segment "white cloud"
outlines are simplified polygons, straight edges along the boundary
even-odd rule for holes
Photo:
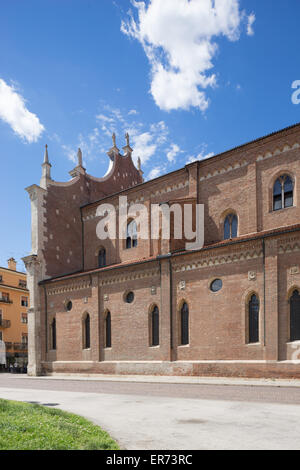
[[[167,158],[169,161],[170,162],[175,162],[176,156],[181,152],[180,147],[176,144],[173,143],[167,153]]]
[[[62,145],[62,148],[65,154],[69,160],[76,164],[77,162],[76,154],[75,149],[67,145]]]
[[[106,104],[102,104],[101,113],[95,116],[96,120],[96,125],[89,133],[79,134],[76,146],[62,145],[63,152],[71,162],[77,163],[77,147],[81,148],[83,156],[86,160],[92,160],[101,155],[104,156],[112,145],[112,135],[115,131],[117,139],[117,145],[121,150],[126,144],[125,137],[125,133],[129,132],[130,140],[130,144],[133,149],[132,159],[136,165],[139,156],[143,166],[156,166],[158,160],[162,161],[162,154],[167,164],[169,158],[171,164],[176,154],[181,151],[175,143],[171,143],[169,137],[169,129],[164,121],[148,124],[142,122],[136,118],[139,112],[131,113],[127,110],[121,110],[118,108],[114,108]],[[167,156],[168,152],[171,155]]]
[[[165,171],[165,167],[161,166],[157,166],[152,169],[148,175],[147,179],[150,180],[154,179],[162,175]]]
[[[129,111],[128,114],[129,115],[138,115],[139,114],[137,110],[133,109]]]
[[[30,143],[36,142],[45,129],[43,125],[40,122],[38,117],[26,108],[25,99],[18,93],[13,85],[9,86],[3,79],[0,79],[0,119],[9,124],[15,133],[20,137]]]
[[[139,156],[142,163],[146,163],[155,153],[157,149],[157,145],[154,142],[153,135],[147,132],[141,134],[133,135],[132,138],[134,150],[133,155],[135,162]]]
[[[105,115],[101,114],[100,114],[96,116],[96,120],[97,119],[103,122],[114,122],[114,119]]]
[[[169,131],[164,121],[159,121],[158,123],[154,123],[150,125],[147,131],[142,130],[146,127],[141,123],[137,123],[135,122],[129,125],[125,123],[125,129],[129,134],[131,138],[133,150],[132,156],[135,163],[140,156],[142,164],[146,164],[151,157],[155,156],[158,150],[162,151],[162,147],[167,144]]]
[[[254,34],[253,25],[256,19],[256,17],[254,13],[251,13],[248,17],[247,33],[249,36],[253,36]]]
[[[246,14],[240,10],[239,0],[184,0],[150,0],[150,2],[131,0],[137,12],[137,18],[131,12],[128,21],[122,21],[121,31],[128,36],[136,39],[142,44],[151,66],[151,93],[156,103],[162,110],[187,109],[195,106],[203,111],[210,105],[204,90],[209,86],[213,86],[217,83],[215,75],[209,72],[213,67],[213,59],[218,49],[214,38],[225,36],[231,41],[239,40],[241,24],[244,20]],[[254,13],[248,17],[251,32]]]
[[[191,148],[189,156],[180,147],[176,142],[172,141],[168,127],[163,120],[157,122],[145,123],[135,117],[137,115],[129,115],[129,111],[125,109],[114,108],[106,104],[102,103],[101,108],[101,114],[95,115],[95,126],[87,132],[79,134],[75,145],[61,145],[63,152],[71,162],[77,165],[77,150],[79,146],[82,150],[84,161],[84,166],[86,166],[86,162],[100,158],[102,163],[111,165],[111,161],[106,155],[107,151],[112,147],[112,133],[116,132],[116,143],[122,155],[122,147],[126,145],[125,135],[128,131],[130,138],[130,144],[133,149],[132,159],[136,165],[139,156],[141,158],[142,168],[145,173],[147,180],[156,178],[165,173],[174,169],[174,164],[176,161],[179,165],[209,158],[213,156],[213,152],[208,152],[207,144],[198,145],[195,153]],[[57,141],[61,144],[61,138]]]
[[[204,153],[206,152],[202,151],[196,156],[190,156],[187,161],[186,163],[189,164],[194,162],[197,161],[208,159],[214,156],[215,155],[214,152],[211,152],[206,154]]]

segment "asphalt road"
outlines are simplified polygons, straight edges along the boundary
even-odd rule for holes
[[[122,448],[131,449],[173,450],[216,449],[300,449],[300,388],[292,387],[280,387],[224,385],[170,384],[125,382],[32,379],[4,374],[0,374],[0,398],[40,403],[47,406],[58,407],[85,416],[108,431],[120,444]]]

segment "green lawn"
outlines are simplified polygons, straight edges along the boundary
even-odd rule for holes
[[[44,407],[39,405],[15,402],[0,399],[0,450],[118,450],[119,448],[116,442],[104,431],[87,420],[79,416],[64,412],[58,409]]]

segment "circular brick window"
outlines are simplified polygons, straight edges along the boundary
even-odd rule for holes
[[[210,290],[215,293],[220,291],[222,289],[223,285],[223,283],[221,279],[217,279],[213,281],[210,286]]]
[[[69,300],[66,304],[66,309],[67,311],[71,311],[73,306],[72,302],[70,301]]]
[[[125,301],[126,303],[131,304],[134,300],[134,293],[132,292],[130,292],[126,294],[125,297]]]

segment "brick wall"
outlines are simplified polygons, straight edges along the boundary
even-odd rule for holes
[[[154,203],[175,202],[190,198],[205,205],[205,249],[198,252],[175,254],[170,252],[183,247],[181,242],[154,240],[139,240],[137,249],[125,250],[125,240],[99,240],[96,235],[98,202],[86,205],[80,212],[79,205],[105,194],[104,185],[98,194],[92,182],[90,189],[84,187],[84,176],[74,183],[64,202],[59,191],[50,187],[47,198],[47,232],[48,242],[45,253],[49,273],[66,273],[81,269],[83,240],[84,273],[45,282],[47,297],[47,311],[42,304],[42,323],[49,325],[55,316],[57,323],[57,351],[51,351],[43,345],[44,370],[116,373],[161,373],[265,376],[296,376],[294,365],[278,367],[271,365],[280,361],[292,361],[294,350],[289,337],[289,295],[293,288],[300,288],[300,237],[297,225],[300,221],[299,188],[300,127],[298,126],[205,161],[189,165],[182,170],[136,187],[131,187],[129,170],[120,173],[114,184],[127,181],[128,189],[122,192],[122,196],[127,196],[129,203],[145,203],[148,208]],[[294,207],[277,212],[272,211],[273,186],[278,175],[289,173],[295,180]],[[260,303],[258,344],[248,344],[248,301],[255,292]],[[239,224],[238,239],[222,245],[224,217],[231,211],[237,213]],[[160,309],[160,346],[151,348],[149,316],[154,304]],[[188,304],[190,343],[184,346],[180,346],[180,309],[184,301]],[[87,312],[91,318],[91,349],[83,349],[83,318]],[[112,348],[105,348],[105,317],[109,310],[112,322]],[[71,237],[65,225],[59,226],[56,220],[59,199],[59,211],[66,223],[69,219],[76,226]],[[98,254],[101,247],[106,249],[108,267],[98,271]],[[220,292],[214,293],[210,290],[211,281],[221,279],[224,285]],[[118,206],[118,196],[113,195],[100,201]],[[134,292],[134,302],[128,305],[123,298],[130,291]],[[278,232],[279,227],[291,227],[293,233],[285,234]],[[67,299],[73,302],[73,309],[68,313],[65,307]],[[83,233],[79,219],[81,215],[83,220]]]

